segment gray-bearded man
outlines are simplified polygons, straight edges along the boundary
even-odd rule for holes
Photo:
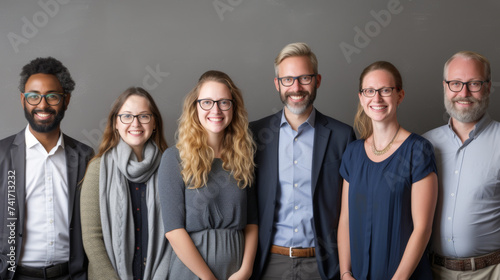
[[[487,112],[491,85],[490,62],[480,54],[468,51],[455,53],[446,63],[444,69],[444,103],[450,118],[448,124],[432,130],[423,135],[434,144],[439,176],[439,195],[431,240],[432,266],[435,279],[500,279],[500,123],[491,119]]]

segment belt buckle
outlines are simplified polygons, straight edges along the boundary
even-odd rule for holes
[[[292,258],[298,258],[295,256],[293,256],[293,247],[289,247],[289,257]]]

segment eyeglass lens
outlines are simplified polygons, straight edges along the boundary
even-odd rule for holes
[[[199,99],[198,102],[203,110],[207,110],[207,111],[212,109],[215,103],[217,103],[218,108],[223,111],[229,110],[232,106],[232,100],[228,99],[223,99],[215,101],[216,100],[206,99]]]
[[[51,93],[44,95],[43,95],[36,93],[25,93],[25,97],[27,101],[30,105],[37,105],[42,102],[41,101],[44,97],[48,105],[58,105],[64,95],[56,93]]]
[[[141,114],[137,115],[127,114],[120,114],[122,115],[118,115],[122,123],[127,124],[132,123],[135,117],[136,118],[137,118],[140,123],[145,124],[150,122],[151,120],[151,114]]]
[[[316,74],[313,74],[309,75],[303,75],[294,77],[290,76],[278,78],[281,82],[282,85],[286,87],[292,86],[296,79],[302,85],[307,85],[311,83],[312,81],[312,77],[316,76],[314,75]]]
[[[447,81],[449,89],[454,92],[459,92],[463,90],[464,85],[466,85],[468,90],[472,92],[476,92],[481,90],[483,82],[484,81],[471,81],[467,82],[455,81]]]

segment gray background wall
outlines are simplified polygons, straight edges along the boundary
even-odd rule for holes
[[[151,92],[160,107],[164,118],[167,140],[172,145],[183,98],[204,71],[211,69],[221,70],[229,74],[243,91],[250,120],[254,120],[276,112],[282,108],[273,84],[273,60],[282,47],[291,42],[301,41],[309,43],[319,60],[319,71],[324,77],[315,105],[322,112],[352,125],[357,102],[358,77],[364,67],[377,60],[389,60],[402,71],[407,96],[399,109],[399,120],[405,128],[420,134],[447,121],[442,94],[442,66],[449,56],[460,50],[473,50],[481,53],[490,59],[493,71],[490,115],[500,121],[500,76],[500,39],[498,30],[500,26],[500,2],[496,0],[483,1],[389,0],[365,1],[340,0],[336,1],[262,0],[207,0],[141,1],[43,0],[35,1],[1,0],[0,5],[0,87],[2,99],[0,103],[0,138],[16,133],[26,125],[20,102],[18,84],[21,67],[36,57],[53,56],[61,60],[70,70],[76,82],[70,105],[62,126],[66,133],[94,147],[98,145],[111,104],[119,94],[129,86],[142,86]]]

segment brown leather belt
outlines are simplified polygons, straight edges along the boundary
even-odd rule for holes
[[[499,264],[500,262],[500,250],[491,253],[486,255],[470,258],[450,258],[438,255],[439,254],[431,254],[432,262],[437,265],[442,266],[448,269],[456,271],[473,271],[477,270],[482,269],[489,266]]]
[[[314,247],[306,248],[301,248],[285,247],[274,245],[272,245],[271,248],[270,252],[274,254],[278,254],[291,257],[291,258],[302,257],[302,258],[313,257],[315,256],[315,249]]]
[[[39,268],[23,266],[17,265],[16,270],[16,274],[37,278],[45,279],[49,278],[53,278],[63,276],[69,274],[68,262],[64,263],[46,267]]]

